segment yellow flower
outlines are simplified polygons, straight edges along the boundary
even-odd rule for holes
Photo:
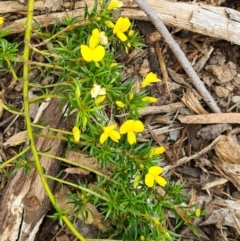
[[[126,32],[128,30],[131,25],[131,23],[129,19],[130,18],[124,17],[125,18],[121,17],[119,17],[113,29],[113,33],[116,34],[117,37],[123,42],[127,40],[127,36],[123,33]]]
[[[94,100],[95,104],[97,104],[97,105],[101,103],[106,99],[106,95],[104,95],[96,97],[95,102]]]
[[[72,130],[73,135],[74,137],[74,139],[77,143],[80,139],[80,131],[78,127],[76,126],[74,126]]]
[[[149,157],[150,155],[150,157],[155,156],[161,154],[165,152],[165,148],[162,146],[158,147],[153,147],[150,151]]]
[[[145,184],[149,187],[153,187],[154,181],[156,181],[159,185],[165,187],[167,183],[166,179],[160,176],[159,176],[163,171],[163,169],[159,166],[153,166],[149,168],[148,172],[145,177]]]
[[[120,134],[126,134],[127,132],[127,139],[130,145],[136,143],[136,137],[134,132],[143,132],[144,130],[144,126],[142,122],[138,120],[127,120],[121,125],[120,130],[119,129]]]
[[[99,35],[100,43],[100,44],[105,45],[109,44],[108,43],[108,37],[106,36],[104,31],[101,31]]]
[[[201,209],[197,208],[195,212],[196,217],[200,217],[201,213]]]
[[[120,108],[124,108],[125,104],[121,101],[117,101],[115,102],[118,107]]]
[[[155,74],[151,72],[149,73],[148,73],[146,77],[144,79],[141,85],[142,89],[143,88],[147,86],[150,85],[155,82],[160,82],[161,80],[162,79],[158,79],[156,74]]]
[[[104,58],[105,54],[105,50],[103,46],[100,46],[100,45],[93,49],[91,49],[86,45],[81,45],[81,53],[84,60],[88,62],[95,61],[93,62],[98,62],[102,60]]]
[[[114,28],[115,26],[113,22],[109,21],[105,21],[106,26],[110,28]]]
[[[107,8],[107,10],[114,10],[123,6],[123,5],[122,1],[118,0],[111,0]]]
[[[131,37],[135,34],[135,31],[134,30],[130,30],[128,33],[128,36]]]
[[[135,93],[131,92],[129,94],[129,100],[132,100],[134,96],[134,94]]]
[[[147,97],[143,97],[141,100],[144,102],[147,102],[152,103],[157,102],[157,98],[149,96],[145,96]]]
[[[92,98],[96,98],[98,96],[102,95],[106,95],[106,90],[105,88],[101,88],[101,85],[94,84],[92,89],[91,90],[91,96]]]
[[[0,24],[1,26],[4,22],[4,17],[0,17]]]
[[[118,142],[119,138],[120,140],[120,135],[118,131],[115,130],[115,129],[117,125],[115,124],[107,127],[103,127],[104,132],[101,134],[100,139],[100,143],[102,144],[110,137],[114,142]]]
[[[101,41],[101,37],[99,37],[103,35],[103,32],[100,33],[98,29],[94,29],[92,32],[92,34],[89,40],[89,46],[85,45],[81,45],[80,48],[81,53],[84,60],[88,62],[94,61],[96,63],[100,61],[104,58],[105,54],[105,50],[103,46],[99,45],[99,44]]]

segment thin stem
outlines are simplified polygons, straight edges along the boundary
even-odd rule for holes
[[[86,20],[79,22],[67,27],[61,30],[47,39],[42,42],[42,43],[35,45],[36,46],[40,46],[44,45],[52,40],[56,38],[60,35],[65,32],[70,31],[76,27],[81,26],[83,26],[89,24],[90,22],[89,20]]]
[[[49,68],[58,69],[65,71],[67,71],[73,73],[77,75],[79,75],[79,72],[69,69],[65,68],[66,67],[61,67],[57,65],[55,65],[44,63],[32,61],[28,61],[28,65],[32,65],[45,67]]]
[[[4,56],[5,61],[7,62],[8,66],[9,67],[12,74],[15,80],[18,80],[18,78],[14,69],[12,66],[12,65],[8,57],[6,56]]]
[[[32,30],[33,15],[34,5],[34,0],[28,0],[28,5],[27,20],[25,34],[25,40],[23,56],[23,92],[24,106],[26,126],[27,130],[27,134],[29,141],[33,157],[35,161],[36,168],[46,193],[53,206],[56,207],[57,204],[54,196],[47,181],[47,180],[44,175],[44,171],[42,167],[36,147],[34,140],[33,130],[31,125],[30,110],[28,93],[29,91],[29,63],[28,65],[30,49],[28,44],[30,43]],[[82,241],[86,241],[86,240],[76,229],[70,221],[66,216],[63,216],[62,218],[70,230]]]
[[[20,157],[27,152],[30,148],[31,147],[26,147],[26,148],[16,155],[10,159],[6,161],[2,164],[0,165],[0,169],[2,169],[6,166],[13,162],[14,161],[18,158]]]
[[[75,162],[65,158],[60,157],[53,155],[43,152],[39,152],[39,155],[46,156],[46,157],[50,157],[50,158],[58,160],[71,165],[80,167],[90,172],[96,173],[95,174],[113,182],[118,185],[122,185],[120,183],[115,180],[114,180],[110,178],[104,174],[85,165],[83,165],[79,163]]]
[[[21,112],[20,112],[10,109],[7,105],[3,104],[0,100],[0,106],[2,107],[7,111],[13,114],[18,115],[24,116],[26,114]]]
[[[58,178],[52,177],[54,176],[45,175],[46,178],[56,181],[60,183],[68,185],[81,190],[85,192],[90,193],[90,194],[99,198],[103,200],[108,202],[109,200],[105,197],[89,189],[84,187],[77,184],[76,184],[69,182],[63,180]]]

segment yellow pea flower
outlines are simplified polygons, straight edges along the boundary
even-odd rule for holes
[[[72,130],[73,136],[75,141],[78,142],[80,139],[80,131],[78,127],[76,126],[74,126]]]
[[[147,102],[152,103],[157,102],[157,98],[149,96],[145,96],[147,97],[143,97],[141,100],[144,102]]]
[[[117,125],[118,124],[115,124],[107,127],[103,127],[104,132],[101,134],[100,139],[100,143],[102,144],[110,137],[114,142],[118,142],[119,138],[120,140],[120,135],[118,131],[115,130],[115,129]]]
[[[124,108],[125,104],[121,101],[117,101],[115,102],[118,107],[120,108]]]
[[[159,82],[162,80],[158,78],[157,75],[151,72],[149,73],[148,73],[146,77],[144,79],[141,85],[142,89],[143,88],[150,85],[155,82]]]
[[[104,31],[101,31],[99,35],[100,43],[100,44],[105,45],[109,44],[108,43],[108,37],[106,36]]]
[[[95,104],[97,104],[97,105],[101,103],[106,99],[106,95],[104,95],[96,97],[95,102],[94,100]]]
[[[201,213],[201,209],[197,208],[195,212],[196,217],[200,217]]]
[[[142,122],[138,120],[126,120],[121,126],[119,130],[120,134],[126,134],[127,132],[127,139],[130,145],[136,143],[136,139],[135,132],[143,132],[144,130],[144,126]]]
[[[165,187],[167,183],[166,179],[160,176],[159,176],[163,171],[163,169],[159,166],[153,166],[149,168],[148,172],[145,177],[145,184],[149,187],[153,187],[154,183],[155,182],[156,182],[161,186]]]
[[[4,17],[0,17],[0,24],[1,26],[4,22]]]
[[[128,30],[131,25],[131,23],[129,19],[130,18],[124,17],[119,17],[113,29],[113,33],[116,34],[117,37],[123,42],[127,40],[127,36],[123,33],[126,32]]]
[[[100,46],[100,45],[93,49],[90,48],[86,45],[81,45],[81,53],[84,60],[88,62],[95,61],[93,62],[98,62],[102,60],[104,58],[105,54],[105,50],[103,46]]]
[[[106,26],[113,29],[115,27],[114,23],[108,20],[106,21],[105,22]]]
[[[123,2],[119,0],[111,0],[107,8],[107,10],[114,10],[123,6]]]
[[[105,54],[105,50],[103,46],[99,45],[99,44],[101,41],[100,37],[101,35],[102,37],[103,33],[100,35],[100,33],[98,29],[94,29],[92,32],[92,34],[89,40],[89,46],[85,45],[81,45],[80,48],[81,53],[84,60],[88,62],[94,61],[96,63],[100,61],[104,58]]]
[[[128,33],[128,36],[131,37],[135,34],[135,31],[134,30],[130,30]]]
[[[94,84],[92,89],[91,90],[91,96],[92,98],[96,98],[98,96],[106,95],[106,90],[105,88],[101,88],[101,85],[95,84]]]
[[[154,156],[159,155],[165,152],[165,148],[162,146],[158,147],[153,147],[150,151],[149,157],[150,155],[150,157]]]

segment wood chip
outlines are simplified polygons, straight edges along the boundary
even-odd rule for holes
[[[210,114],[197,115],[181,116],[179,114],[178,119],[179,119],[181,123],[192,124],[205,124],[224,123],[230,123],[240,124],[240,113],[224,113],[212,114],[212,113]]]

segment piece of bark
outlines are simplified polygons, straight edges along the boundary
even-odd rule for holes
[[[49,208],[49,201],[46,195],[36,169],[32,168],[30,173],[27,175],[22,168],[9,180],[0,201],[0,241],[32,241],[34,238],[43,219]],[[55,99],[52,99],[49,105],[46,109],[43,115],[43,119],[49,121],[48,126],[53,128],[70,129],[70,122],[62,122],[64,113],[59,109],[60,101]],[[55,155],[60,155],[64,150],[64,142],[58,139],[44,138],[41,137],[36,140],[36,144],[37,150],[44,151],[50,149],[48,153]],[[60,162],[47,157],[40,157],[41,164],[44,169],[46,174],[55,176],[58,170]],[[46,135],[57,135],[46,129],[41,131],[41,134]],[[50,188],[53,186],[53,182],[49,182]],[[31,160],[32,156],[29,156],[29,160]]]
[[[219,113],[215,114],[210,114],[196,115],[182,116],[178,116],[178,120],[179,119],[181,123],[192,124],[206,124],[225,123],[231,123],[240,124],[240,113]]]
[[[231,19],[234,14],[239,16],[239,12],[235,10],[223,7],[218,7],[206,4],[196,3],[172,2],[164,0],[147,0],[157,12],[165,24],[209,36],[221,39],[224,39],[237,44],[240,44],[240,22]],[[132,19],[145,20],[149,21],[149,19],[143,11],[139,10],[136,4],[132,4],[132,1],[128,0],[124,0],[124,4],[120,14]],[[66,14],[67,13],[62,12],[60,13],[52,13],[47,15],[35,16],[35,20],[38,21],[41,27],[54,24],[58,18],[61,22]],[[0,14],[12,12],[26,11],[27,6],[16,2],[17,1],[2,1],[0,4]],[[11,29],[13,33],[24,32],[26,19],[23,19],[19,19],[5,27],[5,29]],[[74,15],[76,17],[83,16],[84,1],[75,1],[75,11],[68,11],[68,15],[70,16]],[[34,10],[44,10],[44,1],[36,1]],[[93,0],[88,0],[87,3],[90,10],[92,9],[94,2]],[[67,6],[68,2],[67,2],[62,5]]]

